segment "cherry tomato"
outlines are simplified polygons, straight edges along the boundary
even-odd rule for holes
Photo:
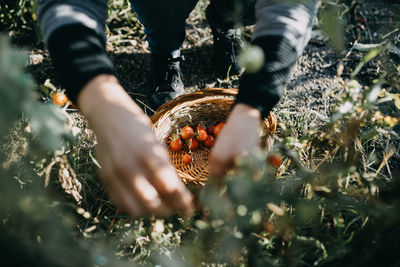
[[[189,150],[196,150],[199,146],[199,142],[196,138],[192,138],[188,140],[188,146]]]
[[[202,130],[197,131],[196,138],[197,136],[198,141],[200,141],[201,142],[206,140],[208,135],[207,134],[206,130],[200,129]]]
[[[273,167],[277,169],[278,169],[281,164],[282,164],[282,160],[280,156],[276,154],[272,154],[267,157],[267,162]]]
[[[215,126],[213,125],[207,128],[207,132],[210,136],[210,134],[214,134],[214,130]]]
[[[189,154],[184,154],[182,157],[182,162],[185,164],[190,164],[192,161],[192,156]]]
[[[68,101],[68,99],[66,95],[62,93],[56,93],[52,95],[52,99],[55,104],[59,106],[61,106],[65,105]]]
[[[188,126],[186,126],[181,129],[181,137],[183,140],[187,140],[194,136],[195,133],[192,127]]]
[[[364,18],[359,18],[358,21],[363,24],[367,23],[366,22],[366,19]]]
[[[176,151],[176,152],[181,150],[183,147],[183,143],[179,135],[178,134],[174,134],[172,137],[171,141],[169,145],[171,150]]]
[[[196,128],[196,131],[199,132],[201,130],[205,130],[206,132],[206,127],[203,126],[203,124],[199,124]]]
[[[263,226],[264,226],[264,230],[269,234],[271,235],[275,233],[275,227],[273,223],[269,222],[265,222]]]
[[[214,134],[216,138],[218,136],[225,125],[225,124],[224,122],[220,122],[220,123],[216,125],[214,129]]]
[[[215,141],[214,137],[212,135],[208,135],[206,140],[204,141],[204,145],[208,147],[212,147],[214,145]]]

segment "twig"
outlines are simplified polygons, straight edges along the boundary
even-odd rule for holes
[[[118,13],[119,16],[121,16],[130,11],[131,9],[130,5],[129,7],[125,9]]]
[[[381,47],[386,43],[384,42],[377,44],[369,44],[355,43],[353,47],[356,50],[362,52],[369,52],[371,50],[376,49]]]
[[[359,44],[356,39],[353,45],[344,57],[340,59],[335,61],[332,63],[322,66],[320,67],[323,69],[325,69],[337,64],[337,63],[342,62],[347,58],[349,57],[352,52],[355,48],[355,46]]]
[[[43,169],[42,171],[38,173],[39,176],[43,176],[41,175],[45,174],[44,185],[44,187],[47,187],[49,185],[50,177],[51,170],[54,165],[55,165],[56,161],[54,160],[52,160],[50,164]]]
[[[381,161],[380,165],[376,171],[375,175],[376,174],[377,175],[386,164],[386,167],[388,167],[387,164],[387,163],[391,157],[395,154],[395,151],[393,150],[391,150],[387,153],[382,154],[384,155],[382,162]],[[391,177],[390,168],[388,168],[389,172],[389,173]]]
[[[391,35],[399,31],[400,31],[400,28],[399,28],[397,29],[396,29],[386,34],[382,37],[382,39],[386,39],[387,38]]]
[[[138,93],[128,92],[129,96],[130,95],[138,96],[147,97],[146,95]]]
[[[155,113],[155,111],[147,105],[138,99],[136,99],[134,100],[138,102],[147,108],[154,113]]]

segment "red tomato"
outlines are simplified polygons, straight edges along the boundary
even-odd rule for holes
[[[271,235],[275,233],[275,227],[273,223],[269,222],[265,222],[263,226],[264,226],[264,230]]]
[[[184,154],[182,157],[182,162],[185,164],[190,164],[192,161],[192,156],[189,154]]]
[[[210,136],[210,134],[214,134],[214,130],[215,126],[213,125],[207,128],[207,132]]]
[[[195,133],[192,127],[188,126],[186,126],[181,129],[181,137],[183,140],[187,140],[194,136]]]
[[[203,126],[203,124],[199,124],[196,128],[196,131],[199,132],[201,130],[206,130],[206,127]]]
[[[208,135],[207,134],[206,130],[200,129],[202,130],[197,131],[196,138],[197,136],[198,141],[202,141],[201,142],[206,140]]]
[[[267,157],[267,162],[273,167],[277,169],[278,169],[281,164],[282,164],[282,160],[280,156],[276,154],[272,154]]]
[[[212,147],[214,144],[215,140],[213,136],[212,135],[208,135],[206,140],[204,141],[204,145],[208,147]]]
[[[367,23],[366,22],[366,19],[364,18],[359,18],[358,21],[363,24]]]
[[[214,134],[216,138],[218,136],[225,125],[225,124],[224,122],[220,122],[220,123],[216,125],[214,129]]]
[[[199,143],[197,139],[196,138],[192,138],[188,140],[188,148],[191,150],[195,150],[199,147]]]
[[[171,150],[176,151],[180,151],[183,147],[183,143],[179,135],[178,134],[174,134],[172,137],[171,141],[169,145]]]

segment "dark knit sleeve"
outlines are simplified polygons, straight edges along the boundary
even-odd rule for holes
[[[292,46],[288,40],[281,36],[264,36],[254,40],[252,43],[262,48],[265,56],[265,62],[261,69],[255,73],[245,73],[240,77],[239,92],[235,103],[243,103],[253,107],[259,110],[264,118],[266,117],[272,109],[279,101],[283,93],[283,90],[289,78],[290,72],[298,57],[295,47]]]
[[[59,28],[53,32],[49,38],[47,45],[58,78],[61,83],[67,90],[67,93],[72,102],[76,103],[79,92],[90,80],[100,74],[114,74],[114,69],[113,65],[106,53],[105,48],[105,44],[101,37],[96,34],[94,30],[88,28],[80,24],[68,25]]]

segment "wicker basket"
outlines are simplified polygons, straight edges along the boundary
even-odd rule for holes
[[[170,135],[186,125],[196,125],[201,121],[206,122],[207,125],[216,122],[226,120],[238,91],[237,89],[210,88],[181,96],[161,106],[151,118],[156,137],[160,141],[165,142]],[[199,148],[192,152],[193,162],[190,164],[183,164],[181,160],[183,154],[189,153],[185,145],[182,151],[176,152],[169,150],[170,159],[181,179],[186,183],[204,184],[208,177],[208,170],[210,149],[204,146],[200,146]],[[273,145],[273,140],[270,135],[276,132],[276,118],[271,112],[269,117],[264,120],[264,132],[260,140],[263,147],[269,148]]]

